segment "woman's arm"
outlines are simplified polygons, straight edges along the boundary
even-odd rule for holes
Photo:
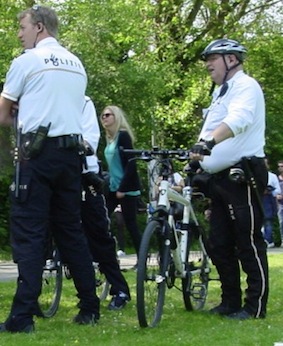
[[[135,191],[140,189],[140,185],[138,175],[137,173],[136,160],[133,159],[135,155],[128,153],[126,153],[119,149],[120,153],[121,162],[124,170],[124,175],[120,184],[119,189],[120,192]],[[125,149],[133,149],[132,141],[130,135],[125,131],[120,131],[119,136],[117,143],[118,148],[122,147]]]

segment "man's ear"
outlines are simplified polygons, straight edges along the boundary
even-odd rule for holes
[[[236,62],[237,64],[238,60],[237,57],[233,54],[229,54],[225,55],[227,56],[227,62],[230,63],[235,63]]]
[[[44,28],[43,29],[43,24],[41,23],[39,23],[37,24],[38,28],[38,33],[42,32]]]

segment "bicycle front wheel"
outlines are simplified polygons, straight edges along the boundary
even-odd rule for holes
[[[155,327],[161,319],[165,297],[166,283],[166,270],[168,266],[168,262],[170,250],[170,242],[166,241],[164,229],[167,226],[157,220],[152,220],[147,225],[143,235],[140,247],[137,272],[137,310],[139,325],[142,327]]]
[[[189,226],[189,236],[188,240],[186,268],[187,274],[186,278],[182,279],[182,287],[183,297],[184,303],[186,310],[201,310],[204,306],[206,299],[208,291],[209,276],[210,268],[209,263],[209,259],[205,249],[203,238],[204,234],[200,226]]]
[[[52,254],[52,258],[46,260],[46,263],[43,269],[42,280],[42,289],[41,294],[39,298],[39,305],[41,309],[43,316],[49,318],[54,316],[58,310],[61,297],[63,276],[62,271],[62,265],[59,259],[58,252],[56,248]]]

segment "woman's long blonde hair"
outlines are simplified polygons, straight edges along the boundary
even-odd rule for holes
[[[110,106],[106,106],[100,116],[100,119],[107,108],[108,109],[113,113],[115,118],[115,122],[113,127],[110,132],[109,129],[105,128],[106,138],[107,142],[113,140],[117,135],[120,130],[122,130],[127,131],[131,138],[133,143],[135,140],[135,138],[132,130],[126,118],[126,116],[123,110],[117,106],[113,105],[108,105]]]

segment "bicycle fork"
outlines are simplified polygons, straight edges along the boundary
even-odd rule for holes
[[[172,228],[173,239],[173,243],[171,249],[175,266],[176,276],[183,278],[185,278],[187,274],[187,270],[185,262],[186,262],[186,258],[188,249],[189,233],[189,222],[190,214],[192,211],[190,201],[191,203],[191,194],[192,192],[191,187],[185,187],[183,190],[183,196],[189,203],[184,206],[182,224],[181,229],[176,229],[175,221],[173,215],[170,213],[168,218],[169,224]]]
[[[175,223],[173,219],[173,215],[169,215],[169,224],[172,230],[173,239],[171,241],[171,251],[175,268],[175,273],[176,277],[179,277],[183,278],[186,276],[185,261],[186,253],[187,249],[188,235],[188,230],[183,228],[183,224],[181,229],[176,229],[176,227]]]

